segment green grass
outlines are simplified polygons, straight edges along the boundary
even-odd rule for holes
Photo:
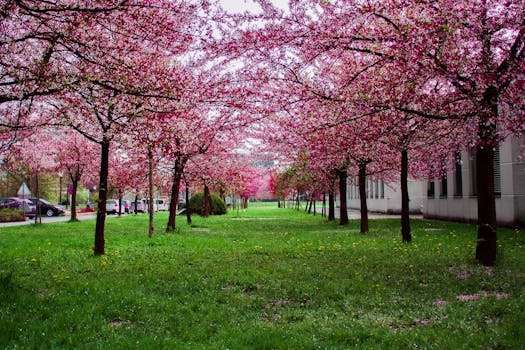
[[[278,209],[273,205],[252,206],[249,210],[206,219],[195,217],[193,226],[186,225],[184,216],[178,218],[179,234],[163,234],[167,213],[156,214],[156,234],[151,240],[147,236],[147,215],[114,217],[107,220],[105,257],[92,256],[94,221],[0,228],[0,347],[8,349],[157,349],[466,349],[525,349],[525,235],[523,231],[500,229],[499,234],[500,260],[495,268],[481,267],[473,262],[476,226],[432,221],[412,221],[414,243],[402,244],[399,220],[372,220],[370,234],[359,234],[359,221],[353,221],[346,227],[291,209]]]

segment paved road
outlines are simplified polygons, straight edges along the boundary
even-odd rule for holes
[[[51,217],[42,217],[42,223],[63,222],[70,220],[70,214],[68,212],[66,216]],[[33,224],[35,219],[30,219],[26,218],[26,220],[21,222],[16,222],[0,223],[0,227],[18,226],[25,225]],[[96,213],[79,213],[76,217],[80,220],[87,220],[96,218]],[[111,217],[115,215],[109,215],[106,217]]]

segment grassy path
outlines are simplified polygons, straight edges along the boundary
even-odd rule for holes
[[[325,349],[525,349],[525,235],[523,230],[500,230],[501,260],[495,268],[480,267],[472,261],[476,230],[474,226],[430,221],[413,221],[414,242],[408,245],[401,243],[398,220],[372,220],[370,234],[360,235],[358,220],[345,228],[302,212],[263,205],[220,217],[194,218],[194,225],[187,227],[183,217],[179,218],[180,233],[173,235],[162,234],[167,218],[167,213],[156,214],[157,235],[148,240],[146,215],[120,217],[107,221],[107,255],[95,258],[91,252],[95,221],[0,228],[0,348],[168,349]]]

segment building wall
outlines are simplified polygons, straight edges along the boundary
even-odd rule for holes
[[[400,183],[385,184],[382,180],[367,180],[367,206],[369,211],[383,213],[396,214],[401,212],[401,198]],[[426,182],[423,181],[409,180],[408,183],[410,201],[409,206],[411,213],[422,213],[425,198]],[[357,178],[349,180],[347,204],[350,209],[360,209],[360,201],[359,190],[357,184]]]
[[[474,155],[470,152],[462,152],[460,165],[461,181],[461,193],[458,193],[456,170],[447,173],[446,182],[446,191],[442,191],[444,184],[441,180],[434,180],[434,196],[430,196],[429,181],[423,181],[409,180],[410,212],[415,213],[423,213],[425,218],[434,219],[441,219],[466,222],[477,222],[477,199],[474,180],[475,176],[475,167]],[[498,224],[504,226],[525,226],[525,159],[521,155],[522,149],[525,139],[509,138],[499,146],[498,181],[500,192],[496,199],[496,208]],[[381,180],[375,181],[367,180],[367,204],[370,212],[397,213],[401,212],[401,196],[399,184],[382,184]],[[349,179],[348,188],[348,208],[353,209],[360,209],[360,204],[357,179]]]
[[[500,189],[496,199],[496,213],[499,226],[517,226],[525,224],[525,164],[520,155],[520,140],[511,138],[502,143],[499,148],[499,164],[495,164],[495,173],[499,173],[499,179],[496,179],[495,187]],[[468,152],[461,152],[461,173],[463,193],[459,196],[455,192],[456,171],[447,172],[447,196],[441,196],[443,183],[439,180],[434,182],[435,192],[434,197],[428,196],[424,202],[423,213],[425,218],[432,218],[471,222],[477,222],[477,197],[474,189],[475,185],[473,178],[475,174],[473,153]]]

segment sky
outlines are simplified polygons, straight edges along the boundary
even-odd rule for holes
[[[260,8],[253,1],[249,0],[221,0],[220,3],[224,9],[231,13],[236,13],[243,12],[247,10],[251,12],[255,12],[256,13],[260,11]],[[274,4],[282,8],[287,8],[288,0],[271,0]]]

